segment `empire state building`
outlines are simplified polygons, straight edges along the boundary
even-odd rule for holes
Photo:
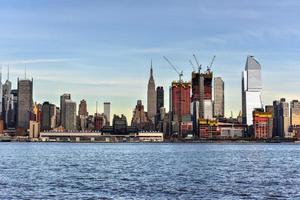
[[[155,82],[153,76],[152,61],[151,61],[150,78],[148,83],[147,98],[147,110],[149,119],[151,119],[153,123],[155,122],[156,108],[156,99]]]

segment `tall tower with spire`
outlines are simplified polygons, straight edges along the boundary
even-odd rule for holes
[[[149,119],[151,119],[153,123],[155,122],[156,108],[156,97],[155,82],[153,76],[152,60],[151,60],[150,77],[148,84],[147,97],[147,110]]]

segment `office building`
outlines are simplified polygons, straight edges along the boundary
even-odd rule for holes
[[[162,86],[160,86],[156,88],[156,106],[157,110],[156,113],[155,128],[161,120],[161,115],[160,111],[164,106],[164,90]]]
[[[34,121],[30,121],[29,130],[29,138],[39,138],[40,134],[40,122]]]
[[[221,77],[218,77],[214,78],[214,112],[214,117],[224,117],[224,86],[224,82]]]
[[[65,114],[66,116],[65,102],[66,100],[70,100],[71,98],[71,94],[63,94],[62,96],[61,94],[60,101],[60,116],[61,126],[65,128],[66,128],[65,124],[66,120]]]
[[[106,123],[107,126],[110,126],[111,114],[111,103],[109,102],[104,102],[104,115],[105,115],[107,120]]]
[[[299,126],[300,124],[300,102],[297,100],[293,100],[292,102],[291,100],[290,107],[290,120],[291,124],[289,125],[294,126]]]
[[[172,113],[172,120],[175,121],[181,122],[191,117],[191,101],[190,94],[191,84],[188,82],[184,82],[178,81],[180,82],[175,81],[174,83],[173,81],[170,91],[170,110]]]
[[[242,107],[243,123],[248,125],[249,126],[253,124],[253,110],[257,108],[262,108],[261,94],[262,90],[261,68],[261,65],[255,60],[253,56],[248,56],[246,61],[245,70],[242,74]]]
[[[68,130],[76,130],[76,102],[72,101],[73,100],[66,99],[64,104],[65,114],[65,129]]]
[[[273,104],[273,108],[274,110],[273,115],[274,113],[273,120],[273,137],[278,137],[283,138],[289,135],[290,120],[289,113],[289,103],[283,98],[279,100],[281,101],[274,101]]]
[[[255,109],[253,112],[253,126],[254,134],[255,138],[260,139],[268,139],[272,138],[273,122],[273,117],[271,112],[266,112],[262,109]]]
[[[143,105],[141,100],[139,100],[138,99],[137,104],[133,112],[133,118],[132,116],[131,126],[133,126],[137,128],[139,130],[144,130],[142,131],[149,130],[147,131],[154,129],[153,124],[150,120],[147,114],[144,110],[144,105]]]
[[[86,99],[85,101],[84,99],[80,101],[78,113],[79,116],[88,116],[87,105]]]
[[[51,123],[50,108],[50,103],[48,102],[44,102],[42,106],[41,112],[42,110],[41,125],[41,130],[50,130],[51,128]]]
[[[156,92],[156,102],[157,114],[159,114],[161,106],[162,107],[164,107],[164,90],[162,86],[158,86],[160,87],[157,87]]]
[[[151,123],[155,123],[155,116],[157,111],[156,106],[156,99],[155,82],[153,77],[153,73],[152,62],[151,60],[150,78],[149,79],[147,93],[147,111],[149,119],[153,122]]]
[[[11,93],[12,85],[11,81],[9,81],[9,71],[8,69],[8,74],[7,79],[3,85],[2,86],[2,114],[4,122],[5,128],[8,128],[9,120],[9,115],[13,106],[13,97]]]
[[[22,80],[18,79],[18,106],[17,123],[17,127],[23,129],[23,130],[27,130],[29,127],[29,123],[31,116],[33,104],[33,80],[24,79]]]

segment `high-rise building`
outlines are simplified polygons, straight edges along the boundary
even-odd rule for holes
[[[157,109],[156,108],[156,99],[155,82],[153,77],[153,73],[152,62],[151,60],[150,78],[149,79],[147,93],[147,110],[148,116],[152,122],[153,124],[155,121],[155,117]]]
[[[2,86],[2,95],[3,99],[2,100],[2,114],[4,122],[4,124],[6,128],[8,127],[9,119],[9,113],[13,106],[13,101],[12,99],[13,97],[11,93],[12,85],[11,81],[9,81],[9,68],[8,71],[7,79],[3,85]]]
[[[191,99],[192,103],[192,117],[194,134],[197,135],[198,133],[198,122],[199,118],[204,118],[204,77],[202,73],[200,73],[200,67],[198,72],[193,71],[192,74],[192,95]]]
[[[285,137],[288,136],[290,124],[289,108],[289,104],[283,97],[280,102],[280,130],[281,134]]]
[[[18,91],[17,89],[13,89],[12,91],[11,89],[12,101],[12,106],[8,113],[8,128],[13,128],[17,127],[18,110]]]
[[[157,115],[160,111],[160,108],[163,107],[164,107],[164,90],[162,86],[158,86],[156,90],[156,101]]]
[[[60,109],[59,107],[56,107],[56,127],[59,127],[61,125],[61,121],[60,116],[61,118]]]
[[[53,104],[48,103],[50,102],[44,102],[42,106],[41,129],[42,130],[51,130],[55,128],[57,124],[56,123],[56,106]]]
[[[56,110],[56,106],[54,104],[50,104],[50,128],[53,129],[57,127],[56,124],[56,119],[57,115]]]
[[[34,121],[39,122],[41,122],[42,115],[41,111],[42,107],[42,105],[35,102],[33,107]]]
[[[253,112],[253,124],[254,134],[255,138],[260,139],[268,139],[272,138],[272,133],[273,125],[272,127],[273,121],[273,117],[271,112],[266,112],[262,110],[264,109],[255,109]]]
[[[273,137],[283,137],[283,136],[279,130],[280,126],[279,123],[280,125],[280,102],[276,100],[277,101],[273,101]]]
[[[94,130],[98,131],[102,130],[102,129],[106,122],[106,116],[104,116],[104,114],[95,113],[94,120]]]
[[[66,111],[65,106],[65,102],[66,100],[70,100],[71,98],[71,94],[63,94],[60,98],[60,112],[61,110],[60,115],[61,115],[60,118],[61,123],[62,127],[66,128],[65,125],[66,119],[65,115]]]
[[[65,102],[64,106],[65,112],[65,129],[68,130],[76,130],[76,102],[73,101],[69,99],[66,99]]]
[[[29,138],[38,138],[40,135],[40,122],[34,121],[30,121],[29,130]]]
[[[262,108],[261,94],[262,90],[261,69],[261,65],[255,60],[253,56],[248,56],[246,61],[245,70],[242,74],[242,107],[243,123],[249,125],[249,126],[253,124],[253,110],[257,108]]]
[[[207,119],[212,120],[213,118],[213,105],[212,100],[207,99],[207,101],[205,98],[204,103],[204,119]]]
[[[79,116],[88,116],[87,106],[86,99],[85,101],[84,99],[80,101],[78,113]]]
[[[27,130],[29,127],[29,123],[32,111],[33,103],[33,80],[24,79],[22,80],[18,79],[18,109],[17,122],[17,126],[18,128],[22,128],[23,130]]]
[[[42,110],[41,125],[41,130],[50,130],[51,128],[51,123],[50,108],[50,103],[48,102],[44,102],[42,106]]]
[[[164,90],[162,86],[158,86],[156,89],[156,109],[157,107],[156,116],[155,125],[156,127],[161,120],[162,120],[160,115],[161,115],[160,111],[164,106]]]
[[[224,117],[224,82],[221,77],[215,77],[214,80],[214,114],[215,117]]]
[[[105,115],[107,120],[106,125],[109,126],[110,126],[111,115],[110,111],[111,107],[110,109],[111,105],[111,103],[109,102],[104,102],[104,115]]]
[[[273,137],[283,137],[281,138],[288,136],[289,132],[290,123],[289,110],[289,103],[283,98],[279,100],[281,101],[274,101],[273,104],[274,113],[273,120]]]
[[[137,130],[143,130],[143,131],[147,130],[148,131],[153,129],[153,125],[149,119],[146,112],[144,111],[144,107],[141,100],[139,100],[138,99],[137,104],[133,112],[133,116],[132,118],[131,125],[137,128],[139,129]]]
[[[300,124],[300,102],[297,100],[293,100],[292,102],[291,100],[290,107],[290,120],[291,124],[289,125],[294,126],[299,126]]]
[[[191,115],[191,101],[190,94],[191,84],[188,82],[184,82],[178,81],[180,82],[173,82],[171,87],[170,94],[170,112],[171,110],[173,116],[171,120],[181,122],[186,119],[190,119]],[[191,120],[186,120],[189,121]]]
[[[274,130],[273,132],[274,124],[274,109],[273,105],[266,105],[265,108],[265,112],[267,113],[271,113],[272,114],[272,118],[271,122],[268,123],[270,123],[270,127],[272,127],[272,133],[270,133],[271,137],[273,137]]]

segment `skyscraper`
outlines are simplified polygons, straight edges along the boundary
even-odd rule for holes
[[[170,110],[172,113],[173,117],[173,121],[181,122],[187,119],[190,119],[186,121],[190,121],[191,111],[190,112],[191,102],[190,94],[191,84],[188,82],[173,82],[172,84],[170,98],[171,102],[170,103]]]
[[[109,102],[104,102],[104,115],[105,115],[107,120],[106,125],[109,126],[110,126],[110,121],[111,117],[110,110],[111,103]]]
[[[76,102],[73,101],[69,99],[66,99],[65,102],[64,106],[65,114],[65,129],[68,130],[76,130]]]
[[[217,77],[215,78],[214,79],[214,116],[217,117],[224,117],[224,82],[221,77]]]
[[[8,116],[8,127],[11,128],[15,128],[17,126],[18,110],[18,91],[17,89],[13,89],[12,91],[11,89],[12,101],[12,107],[9,111]]]
[[[268,139],[272,138],[272,131],[273,125],[272,127],[273,121],[272,112],[267,112],[262,109],[255,109],[253,112],[253,124],[254,134],[255,138],[260,139]]]
[[[253,123],[253,116],[252,114],[254,109],[259,108],[257,109],[262,108],[261,94],[262,90],[261,69],[261,65],[255,60],[253,56],[248,56],[246,61],[245,70],[242,74],[242,107],[243,123],[248,125],[252,125]]]
[[[41,130],[50,130],[51,128],[51,123],[50,108],[50,103],[48,102],[44,102],[42,106],[42,110],[41,125]]]
[[[132,116],[131,126],[133,126],[137,128],[139,130],[143,130],[143,131],[147,130],[151,130],[152,128],[152,123],[150,122],[148,117],[145,111],[144,112],[144,107],[141,100],[139,100],[138,99],[137,104],[133,112],[133,118]]]
[[[157,110],[156,113],[155,128],[156,128],[159,122],[162,121],[160,110],[161,112],[161,108],[165,107],[164,106],[164,90],[162,86],[160,86],[156,88],[156,106]]]
[[[280,101],[274,101],[273,104],[274,113],[273,120],[273,137],[277,136],[278,137],[284,137],[288,135],[289,128],[290,126],[289,107],[289,103],[283,98],[281,98]]]
[[[283,136],[279,130],[280,126],[279,123],[280,125],[280,119],[279,121],[280,115],[280,102],[276,100],[277,101],[273,101],[273,137],[283,137]]]
[[[56,106],[53,104],[48,103],[50,102],[44,102],[42,106],[42,110],[41,125],[41,130],[50,130],[55,128],[56,126]]]
[[[289,104],[283,97],[280,101],[280,129],[279,129],[281,133],[281,136],[282,134],[285,138],[288,134],[290,125],[289,108]]]
[[[82,99],[84,100],[81,100],[79,106],[78,115],[81,116],[81,115],[84,116],[88,116],[87,107],[87,105],[86,100]]]
[[[163,107],[164,107],[164,90],[162,86],[158,86],[160,87],[157,87],[156,92],[156,105],[157,111],[155,112],[159,113],[160,112],[160,108]]]
[[[290,121],[292,126],[299,126],[300,124],[300,102],[297,100],[293,100],[292,102],[291,100],[290,107]]]
[[[18,108],[17,123],[17,127],[26,130],[29,128],[29,123],[32,110],[33,102],[32,95],[33,97],[33,80],[23,79],[25,80],[19,80],[18,78]]]
[[[65,120],[66,122],[65,113],[66,113],[65,106],[65,102],[66,100],[70,100],[71,98],[71,94],[63,94],[62,96],[61,94],[60,101],[60,115],[61,115],[60,119],[62,127],[66,128],[65,127]]]
[[[8,69],[8,74],[6,82],[3,84],[2,89],[3,98],[2,105],[2,115],[4,120],[5,126],[6,127],[8,127],[9,119],[9,113],[13,106],[13,97],[11,93],[12,84],[10,80],[9,82],[9,71]]]
[[[156,99],[155,82],[153,77],[153,73],[152,62],[151,60],[150,78],[148,83],[147,98],[147,108],[148,116],[152,122],[153,123],[155,122],[156,108]]]
[[[204,77],[202,73],[200,71],[200,67],[198,71],[199,72],[192,72],[192,95],[191,99],[192,103],[192,117],[194,134],[196,135],[198,132],[198,122],[199,118],[204,118]]]

